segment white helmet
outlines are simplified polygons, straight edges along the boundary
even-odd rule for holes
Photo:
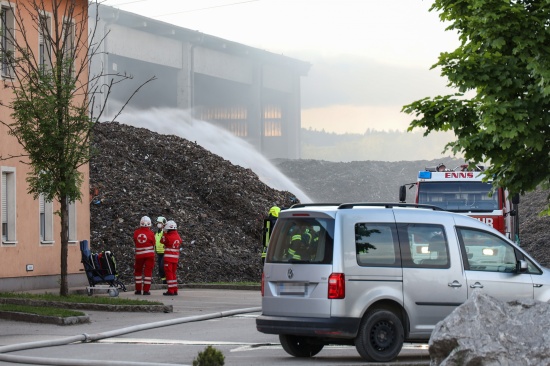
[[[151,219],[147,216],[143,216],[140,221],[140,226],[143,227],[151,227]]]
[[[165,232],[166,231],[171,230],[177,230],[177,225],[174,220],[170,220],[168,221],[167,221],[164,227]]]

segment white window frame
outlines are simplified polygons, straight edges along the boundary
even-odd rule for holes
[[[39,197],[39,211],[40,243],[43,244],[54,244],[53,233],[53,215],[54,217],[53,208],[53,203],[46,200],[42,193]]]
[[[63,48],[63,56],[66,61],[68,57],[69,58],[73,59],[72,62],[71,76],[75,78],[76,72],[76,25],[74,19],[70,18],[63,18],[63,37],[64,41]],[[70,32],[67,35],[67,30]]]
[[[38,62],[41,69],[45,71],[52,69],[52,47],[49,41],[51,41],[52,23],[52,15],[48,12],[43,11],[39,13],[39,18],[44,18],[47,22],[46,26],[49,33],[49,35],[46,35],[47,39],[45,39],[42,30],[42,28],[39,24],[38,35]]]
[[[69,243],[77,243],[77,225],[76,202],[68,202],[68,239]]]
[[[0,2],[1,9],[0,28],[0,50],[2,59],[0,61],[0,65],[1,75],[3,79],[9,79],[13,78],[11,65],[4,59],[5,52],[15,53],[15,17],[14,13],[16,5],[5,2]]]
[[[10,167],[2,166],[0,169],[1,178],[0,183],[0,208],[1,206],[0,215],[0,220],[2,224],[0,227],[1,238],[1,242],[4,247],[4,245],[11,246],[17,244],[16,227],[17,229],[16,222],[16,171],[15,167]]]

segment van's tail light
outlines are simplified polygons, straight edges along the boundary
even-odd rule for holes
[[[264,294],[264,288],[265,274],[266,273],[262,272],[261,283],[261,295],[263,298]]]
[[[345,277],[343,273],[333,273],[329,276],[328,283],[328,299],[341,299],[345,298]]]

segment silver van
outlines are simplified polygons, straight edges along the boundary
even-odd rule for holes
[[[483,291],[498,299],[532,298],[543,301],[550,301],[550,272],[503,235],[479,221],[464,215],[444,211],[432,206],[391,203],[354,203],[350,204],[300,204],[281,212],[272,234],[265,262],[262,283],[262,313],[255,321],[259,332],[278,335],[285,352],[296,357],[313,357],[327,344],[353,345],[366,361],[387,362],[396,358],[405,342],[427,342],[435,325],[471,296],[473,291]]]

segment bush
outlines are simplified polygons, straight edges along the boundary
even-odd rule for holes
[[[197,357],[193,361],[192,366],[224,366],[224,356],[222,352],[211,346],[208,346],[203,352],[199,352]]]

